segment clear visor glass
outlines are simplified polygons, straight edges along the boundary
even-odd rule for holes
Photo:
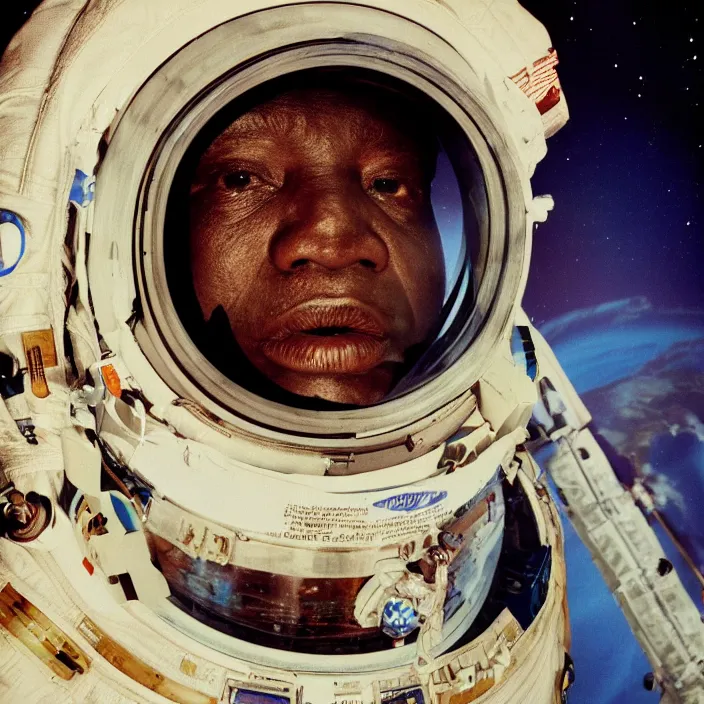
[[[335,74],[309,70],[246,94],[215,116],[191,144],[171,187],[164,234],[165,269],[172,301],[187,334],[211,364],[238,385],[265,398],[291,406],[321,410],[373,405],[410,392],[447,369],[465,352],[477,331],[473,314],[488,216],[486,188],[479,162],[468,139],[450,116],[416,89],[371,71],[334,69]],[[332,379],[333,392],[326,397],[326,375]],[[271,329],[271,339],[262,340],[258,332]],[[307,277],[318,282],[305,291]]]

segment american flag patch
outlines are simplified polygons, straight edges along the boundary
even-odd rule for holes
[[[556,68],[559,60],[555,48],[550,48],[547,55],[537,60],[529,67],[524,68],[509,78],[535,103],[540,113],[544,114],[559,102],[561,93],[559,80]]]

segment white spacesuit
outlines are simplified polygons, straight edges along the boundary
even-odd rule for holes
[[[364,0],[349,2],[225,0],[46,0],[10,45],[0,66],[0,425],[3,528],[0,557],[0,702],[227,702],[241,704],[442,704],[563,702],[572,679],[561,532],[557,515],[526,446],[530,416],[547,372],[569,400],[559,410],[546,398],[544,436],[564,437],[590,420],[521,308],[534,222],[545,220],[553,201],[531,195],[529,176],[568,114],[555,69],[557,58],[545,29],[514,1]],[[314,410],[271,401],[222,373],[193,342],[178,314],[164,254],[170,191],[180,162],[204,126],[234,99],[275,78],[316,68],[343,67],[379,72],[422,92],[450,116],[463,139],[446,149],[461,191],[463,228],[444,305],[444,325],[422,358],[384,401],[367,407]]]

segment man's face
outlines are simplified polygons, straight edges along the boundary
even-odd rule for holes
[[[195,292],[206,320],[218,305],[224,308],[237,343],[254,366],[273,382],[292,393],[348,404],[366,405],[378,402],[389,392],[410,348],[425,341],[438,319],[443,300],[444,268],[440,238],[430,205],[433,147],[404,127],[390,100],[388,106],[330,91],[308,90],[291,91],[240,116],[218,137],[201,158],[191,190],[191,258]],[[415,115],[404,116],[412,124]]]

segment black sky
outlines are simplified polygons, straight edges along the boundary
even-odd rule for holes
[[[702,87],[704,3],[677,2],[650,4],[633,0],[527,0],[522,4],[547,26],[561,62],[558,69],[572,116],[565,128],[550,140],[548,155],[536,173],[533,191],[553,193],[557,209],[534,236],[534,262],[524,305],[538,322],[566,311],[632,295],[646,295],[656,306],[701,308],[704,303],[704,216],[702,204],[704,91]]]

